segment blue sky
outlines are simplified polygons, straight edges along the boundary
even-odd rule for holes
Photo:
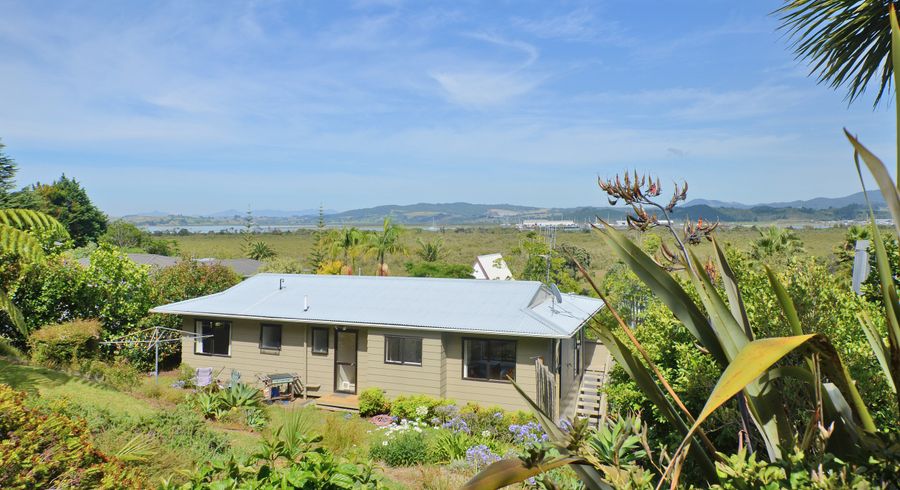
[[[893,107],[872,108],[870,94],[849,108],[842,93],[817,84],[794,58],[770,13],[780,2],[693,1],[689,2],[446,2],[360,1],[351,3],[284,1],[234,2],[0,2],[0,137],[20,166],[19,185],[51,180],[64,173],[81,181],[101,208],[113,215],[153,210],[191,214],[251,206],[257,209],[353,208],[383,204],[462,201],[550,206],[605,205],[595,180],[632,167],[660,175],[663,183],[688,179],[692,197],[755,202],[845,195],[859,190],[848,145],[840,131],[846,125],[881,156],[893,156]]]

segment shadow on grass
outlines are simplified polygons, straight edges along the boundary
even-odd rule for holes
[[[102,384],[58,371],[46,368],[21,364],[0,360],[0,383],[6,384],[18,390],[33,393],[43,389],[50,389],[66,385],[88,386],[97,389],[113,392],[117,391]]]

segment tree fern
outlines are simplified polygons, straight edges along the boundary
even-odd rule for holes
[[[67,234],[65,226],[51,216],[44,213],[27,209],[22,209],[11,208],[7,209],[0,209],[0,223],[17,229],[24,230],[39,231],[48,230],[62,234]]]
[[[44,254],[41,242],[35,236],[30,233],[5,224],[0,224],[0,252],[7,254],[12,254],[17,256],[24,260],[31,262],[39,262],[43,260]]]
[[[36,232],[49,231],[64,236],[68,235],[66,229],[59,221],[48,215],[40,212],[24,209],[0,209],[0,253],[15,255],[20,260],[28,262],[40,262],[45,258],[41,242],[31,233]],[[29,333],[22,314],[12,301],[5,289],[0,288],[0,310],[6,312],[12,324],[26,337]]]

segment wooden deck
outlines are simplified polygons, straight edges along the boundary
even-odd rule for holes
[[[352,394],[333,393],[324,395],[313,400],[314,404],[323,409],[330,410],[359,411],[359,403],[358,396]]]

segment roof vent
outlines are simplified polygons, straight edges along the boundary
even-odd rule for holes
[[[304,295],[304,307],[303,312],[308,311],[309,308],[308,295]]]
[[[284,278],[280,278],[279,281],[279,290],[285,289],[284,288]]]

